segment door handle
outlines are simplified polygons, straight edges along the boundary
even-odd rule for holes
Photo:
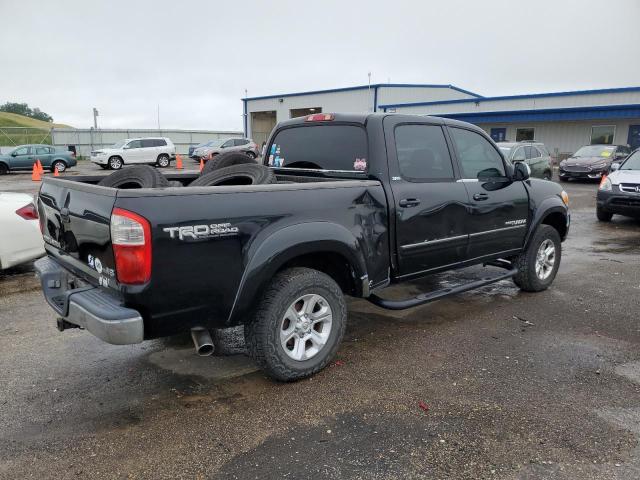
[[[473,195],[473,199],[477,201],[481,201],[486,200],[489,198],[488,194],[484,193],[477,193]]]
[[[399,201],[399,206],[405,208],[409,208],[414,207],[420,204],[420,200],[415,198],[407,198],[409,199],[404,199]]]

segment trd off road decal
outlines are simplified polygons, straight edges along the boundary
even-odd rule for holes
[[[217,224],[184,226],[178,227],[169,227],[163,228],[163,231],[169,233],[169,236],[172,240],[176,238],[182,241],[189,240],[194,240],[210,238],[215,238],[236,235],[239,233],[239,228],[231,225],[230,223],[221,223]]]

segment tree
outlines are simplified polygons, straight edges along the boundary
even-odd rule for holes
[[[0,111],[9,113],[13,113],[25,116],[39,120],[47,122],[52,122],[53,118],[49,115],[38,108],[30,108],[27,103],[8,102],[0,106]]]

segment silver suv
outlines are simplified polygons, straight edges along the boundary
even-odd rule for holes
[[[221,139],[210,142],[207,145],[197,148],[193,151],[192,158],[198,162],[202,159],[206,160],[220,153],[231,151],[242,152],[255,159],[260,153],[257,145],[251,139],[245,138],[229,138],[227,139]]]

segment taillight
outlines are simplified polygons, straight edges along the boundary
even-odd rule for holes
[[[33,203],[29,203],[29,204],[15,211],[15,213],[25,220],[38,220],[38,213],[36,208]]]
[[[125,284],[142,284],[148,282],[151,276],[152,252],[151,247],[151,230],[149,222],[141,216],[129,211],[115,207],[111,216],[110,229],[116,268],[116,274],[119,282]]]
[[[332,114],[325,114],[321,113],[319,114],[312,114],[307,116],[305,120],[306,122],[325,121],[330,121],[334,120],[335,116]]]

